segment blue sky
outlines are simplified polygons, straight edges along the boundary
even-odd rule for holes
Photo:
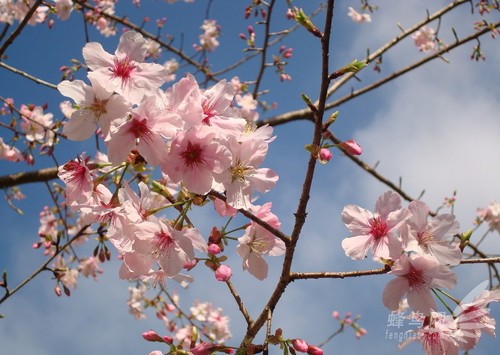
[[[362,157],[369,165],[378,162],[378,171],[396,183],[401,176],[403,186],[410,195],[417,196],[425,189],[423,200],[435,210],[456,189],[458,198],[455,212],[463,230],[471,228],[477,207],[484,207],[492,200],[499,200],[500,162],[500,94],[497,86],[500,81],[498,40],[485,37],[480,41],[488,59],[478,63],[468,60],[473,43],[446,55],[450,63],[437,60],[377,90],[339,107],[341,113],[333,131],[342,139],[355,138],[364,149]],[[151,313],[146,320],[136,321],[127,312],[128,283],[118,279],[118,261],[103,265],[105,272],[97,282],[82,278],[70,297],[55,297],[49,273],[42,274],[0,308],[6,318],[0,321],[0,343],[5,353],[34,354],[145,354],[160,347],[141,340],[140,333],[151,328],[163,334],[163,326]],[[361,323],[369,332],[362,340],[355,340],[350,330],[334,339],[325,349],[325,353],[362,353],[369,349],[373,355],[396,352],[396,342],[386,339],[387,332],[397,331],[387,326],[389,312],[382,305],[382,290],[392,276],[339,280],[297,281],[290,285],[276,310],[273,326],[283,328],[287,337],[301,337],[313,344],[320,342],[337,328],[330,315],[333,310],[362,315]],[[348,234],[340,219],[343,206],[353,203],[372,210],[376,198],[388,188],[374,180],[338,152],[334,152],[334,158],[329,164],[318,167],[306,223],[293,266],[293,271],[342,271],[367,269],[377,266],[369,261],[354,262],[345,256],[340,243]],[[354,59],[363,59],[367,49],[376,49],[399,32],[396,22],[407,28],[426,15],[424,4],[432,14],[447,1],[398,1],[379,0],[380,11],[373,14],[373,23],[355,24],[346,15],[348,6],[359,8],[358,2],[337,2],[332,40],[331,67],[337,68]],[[27,28],[7,53],[6,62],[52,83],[60,79],[59,67],[73,58],[80,59],[84,38],[81,18],[75,12],[67,22],[58,22],[51,31],[43,25]],[[51,200],[41,183],[21,187],[29,198],[18,203],[25,216],[16,215],[5,203],[0,204],[0,269],[8,271],[11,283],[16,284],[44,261],[41,252],[30,248],[37,239],[38,213]],[[273,211],[280,217],[284,233],[290,232],[308,156],[304,148],[312,137],[312,125],[304,121],[275,128],[277,140],[272,143],[265,164],[279,173],[280,179],[275,189],[258,201],[273,201]],[[282,43],[294,49],[287,70],[294,80],[281,84],[271,68],[262,87],[271,89],[265,101],[278,103],[277,110],[261,114],[262,118],[305,107],[298,94],[304,92],[314,99],[319,89],[319,44],[301,28]],[[138,20],[147,15],[168,18],[164,32],[177,36],[173,44],[188,49],[196,42],[205,13],[204,0],[192,4],[178,3],[169,5],[161,1],[143,1],[143,6],[137,9],[124,0],[117,6],[117,12]],[[209,57],[216,71],[239,58],[245,45],[237,36],[257,19],[244,20],[242,14],[246,2],[214,0],[209,15],[222,25],[221,47]],[[205,281],[211,277],[206,269],[195,271],[195,281],[186,292],[173,283],[168,286],[180,291],[182,305],[188,308],[195,299],[210,300],[230,315],[235,346],[244,332],[243,320],[223,284]],[[48,104],[55,118],[62,118],[57,106],[64,99],[60,94],[0,69],[0,96],[15,98],[16,103]],[[282,258],[269,258],[272,272],[266,281],[260,282],[247,273],[240,274],[240,260],[234,252],[227,263],[238,273],[233,279],[252,315],[259,311],[274,287]],[[467,4],[441,23],[440,36],[447,42],[453,42],[452,25],[460,37],[472,32],[473,20]],[[410,40],[396,46],[393,55],[384,56],[382,75],[423,57]],[[453,294],[461,298],[487,277],[485,265],[456,267],[459,283]],[[57,155],[61,164],[84,150],[91,151],[93,142],[64,144]],[[205,209],[194,212],[198,229],[207,234],[214,223],[214,214]],[[484,334],[475,354],[491,354],[498,346],[498,341]],[[104,39],[91,30],[91,40],[100,41],[109,52],[114,52],[119,37]],[[253,80],[255,64],[227,74],[227,80],[236,74],[243,80]],[[342,92],[369,82],[378,76],[368,68],[365,74],[360,74],[361,83],[353,81]],[[32,168],[0,161],[1,175]],[[499,252],[498,235],[491,235],[484,246],[491,254]],[[296,5],[312,10],[319,1],[297,1]],[[418,345],[411,345],[404,351],[409,354],[420,352]],[[283,17],[276,24],[276,30],[289,25]],[[492,304],[493,313],[498,319],[500,306]],[[274,10],[284,14],[284,3]],[[51,163],[40,157],[40,167]]]

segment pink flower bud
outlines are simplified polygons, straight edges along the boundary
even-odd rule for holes
[[[319,152],[318,156],[320,163],[324,164],[331,160],[332,156],[332,154],[330,150],[326,148],[321,148]]]
[[[307,352],[308,350],[308,346],[307,342],[301,339],[293,339],[292,341],[292,345],[294,349],[300,352]]]
[[[143,332],[142,335],[143,338],[148,341],[155,342],[162,342],[164,341],[162,337],[157,334],[154,330],[148,330],[150,331]]]
[[[321,348],[311,345],[308,346],[307,354],[310,355],[323,355],[323,350]]]
[[[333,311],[332,316],[334,319],[339,319],[340,317],[340,315],[338,311]]]
[[[362,150],[361,148],[353,139],[346,141],[339,144],[338,143],[338,147],[339,147],[346,151],[348,154],[353,155],[360,155],[362,154]]]
[[[208,247],[208,253],[212,255],[216,255],[220,253],[221,251],[221,249],[218,244],[210,244]]]
[[[62,291],[60,286],[58,285],[57,285],[54,290],[55,294],[59,297],[62,295]]]
[[[230,279],[232,275],[232,271],[230,267],[226,265],[220,265],[215,272],[215,276],[218,281],[226,282]]]
[[[168,344],[172,344],[173,342],[173,338],[169,336],[163,336],[163,338],[162,338],[165,343]]]

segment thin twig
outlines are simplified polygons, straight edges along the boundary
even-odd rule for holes
[[[53,89],[57,89],[57,85],[48,82],[38,78],[26,72],[11,66],[5,63],[0,61],[0,67],[2,67],[14,73],[22,76],[26,78],[35,82],[35,83],[43,85]]]

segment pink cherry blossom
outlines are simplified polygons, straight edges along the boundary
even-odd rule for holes
[[[108,158],[115,166],[127,160],[129,154],[133,148],[145,158],[148,163],[154,166],[162,163],[167,152],[167,145],[165,139],[173,137],[182,124],[180,116],[172,112],[167,111],[158,106],[157,96],[144,96],[139,107],[135,108],[132,112],[129,119],[114,130],[111,131],[111,135],[108,139]]]
[[[483,208],[478,208],[477,213],[479,220],[483,221],[488,223],[490,231],[497,230],[500,234],[500,203],[493,201],[487,207]]]
[[[268,149],[268,145],[265,141],[247,140],[241,143],[234,137],[228,137],[227,146],[232,154],[232,159],[231,166],[222,173],[218,178],[224,186],[227,198],[226,202],[233,207],[237,209],[248,209],[251,205],[253,198],[253,191],[264,193],[272,189],[278,180],[278,176],[275,172],[268,168],[258,168],[264,159]]]
[[[217,83],[203,92],[201,99],[201,105],[203,109],[203,118],[202,123],[209,126],[215,127],[222,130],[227,133],[236,135],[243,132],[247,123],[246,120],[241,117],[241,113],[236,109],[232,107],[233,98],[235,94],[233,85],[225,80],[222,80]]]
[[[58,172],[59,178],[65,182],[66,186],[65,193],[66,191],[66,203],[69,205],[76,203],[82,204],[86,203],[90,200],[94,188],[93,181],[93,176],[87,164],[90,158],[82,155],[76,159],[65,164],[59,167]]]
[[[128,31],[121,36],[118,47],[114,55],[107,53],[103,48],[100,43],[94,42],[87,43],[83,49],[83,53],[87,66],[92,70],[88,75],[91,79],[99,82],[103,87],[109,91],[115,91],[125,97],[125,99],[136,105],[140,102],[144,94],[148,91],[157,89],[165,83],[167,74],[165,68],[159,64],[144,62],[147,50],[146,43],[142,35],[134,31]]]
[[[387,191],[377,199],[374,213],[355,205],[349,205],[344,208],[342,214],[343,221],[348,229],[352,232],[353,236],[347,238],[342,241],[342,246],[345,251],[346,255],[356,260],[363,259],[367,254],[368,249],[370,249],[374,257],[387,259],[391,258],[396,259],[401,255],[402,249],[401,243],[394,234],[398,227],[408,219],[411,215],[410,211],[401,207],[401,200],[398,194],[391,191]]]
[[[194,251],[196,249],[206,252],[206,243],[196,229],[184,229],[180,231],[174,229],[168,224],[156,218],[153,218],[149,221],[142,222],[136,231],[136,239],[131,253],[126,253],[123,258],[124,264],[128,267],[130,271],[140,274],[146,274],[153,266],[156,261],[167,277],[172,277],[180,273],[183,268],[185,263],[195,258]]]
[[[16,147],[12,147],[4,143],[3,139],[4,138],[0,137],[0,159],[4,159],[13,162],[17,162],[25,160],[22,154]]]
[[[103,135],[106,139],[110,131],[110,127],[113,122],[118,123],[119,120],[124,120],[129,109],[129,105],[125,101],[123,97],[105,89],[97,80],[91,78],[92,86],[88,86],[82,80],[64,81],[58,84],[58,89],[62,95],[72,98],[76,103],[78,108],[72,112],[70,120],[64,125],[63,132],[69,139],[78,141],[87,139],[96,131],[96,123],[102,130]]]
[[[203,109],[201,104],[202,96],[199,86],[195,78],[190,74],[187,75],[167,89],[163,98],[165,102],[166,109],[180,115],[184,124],[183,129],[187,130],[194,126],[201,124],[203,119]]]
[[[71,0],[54,0],[57,13],[57,17],[61,20],[64,21],[68,19],[73,9],[73,1]]]
[[[216,134],[210,127],[197,126],[187,131],[180,131],[172,141],[170,150],[161,169],[176,183],[183,181],[186,188],[191,191],[200,194],[207,194],[215,185],[214,176],[228,169],[231,163],[231,153],[226,147],[215,140]]]
[[[431,51],[436,48],[436,41],[435,32],[431,27],[424,26],[412,34],[412,38],[419,51],[423,52],[427,52]]]
[[[429,219],[429,208],[423,201],[412,201],[408,207],[412,215],[406,222],[406,225],[400,229],[400,234],[405,245],[404,251],[412,251],[421,254],[425,254],[433,256],[443,265],[458,265],[462,257],[462,253],[459,247],[459,243],[451,243],[450,238],[459,232],[459,223],[455,220],[455,216],[448,214],[439,215]]]
[[[203,50],[214,51],[219,45],[218,39],[220,31],[220,26],[218,25],[216,20],[206,19],[200,28],[205,31],[199,36],[200,45],[195,45],[194,48],[199,51]]]
[[[458,315],[457,319],[459,328],[463,330],[465,342],[461,344],[461,348],[465,350],[473,349],[477,345],[483,331],[494,337],[495,335],[495,327],[496,321],[491,315],[489,310],[487,307],[490,302],[500,302],[500,290],[488,291],[490,290],[484,290],[477,296],[476,296],[472,302],[458,305],[461,311]]]
[[[102,274],[104,272],[99,266],[99,260],[93,257],[89,257],[80,261],[78,268],[78,270],[83,276],[87,277],[92,276],[94,280],[97,280],[98,276],[98,274]]]
[[[371,15],[366,13],[364,14],[359,13],[351,7],[349,7],[348,10],[349,10],[347,15],[355,22],[358,23],[371,22]]]
[[[48,113],[45,114],[42,106],[29,107],[25,105],[21,105],[20,110],[22,119],[21,126],[22,130],[26,133],[25,138],[30,142],[43,142],[46,134],[46,131],[51,128],[53,123],[52,119],[54,114]]]
[[[412,332],[407,339],[398,346],[400,350],[409,344],[415,341],[419,341],[422,345],[422,349],[426,355],[458,355],[458,352],[463,341],[463,334],[457,326],[457,321],[452,316],[448,316],[435,312],[431,312],[429,318],[430,320],[428,324],[423,327]]]
[[[391,310],[398,310],[400,301],[406,294],[408,299],[408,304],[415,312],[419,312],[425,315],[429,315],[431,311],[436,309],[436,303],[431,293],[431,288],[436,287],[442,287],[450,289],[456,285],[456,275],[447,267],[440,264],[434,258],[424,255],[411,254],[408,256],[404,253],[400,258],[396,260],[389,273],[398,277],[390,281],[386,286],[383,293],[383,302],[386,307]]]
[[[243,270],[247,270],[258,279],[263,281],[267,276],[269,266],[262,255],[277,256],[284,254],[285,250],[284,242],[262,227],[252,221],[250,225],[246,229],[244,235],[238,239],[239,243],[237,250],[238,255],[243,259]],[[267,203],[262,206],[254,206],[249,209],[253,214],[278,230],[281,225],[276,215],[271,212],[272,203]]]

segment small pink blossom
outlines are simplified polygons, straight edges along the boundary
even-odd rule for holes
[[[404,250],[408,252],[411,251],[432,256],[443,265],[458,265],[463,257],[458,243],[451,243],[450,239],[459,232],[459,223],[455,220],[455,216],[448,214],[439,215],[435,217],[429,218],[430,209],[423,201],[412,201],[408,207],[412,215],[406,222],[406,224],[400,230],[401,237],[405,245]]]
[[[226,147],[216,140],[216,133],[208,127],[198,126],[186,131],[182,131],[178,133],[171,143],[171,147],[162,166],[162,170],[176,183],[182,181],[187,189],[198,194],[207,194],[215,185],[214,177],[229,168],[231,161],[231,153]]]
[[[148,163],[154,166],[162,163],[167,152],[167,145],[165,139],[172,138],[181,127],[182,123],[179,115],[175,113],[162,109],[158,102],[158,98],[154,96],[145,95],[139,106],[131,112],[130,119],[123,123],[114,130],[111,131],[111,135],[108,139],[108,158],[115,166],[127,160],[129,154],[133,148],[145,158]]]
[[[21,105],[20,109],[22,121],[21,126],[22,130],[26,133],[26,139],[30,142],[43,142],[46,134],[46,131],[50,129],[53,123],[52,119],[54,114],[48,113],[44,114],[44,108],[41,106],[29,107],[25,105]]]
[[[247,270],[258,279],[262,280],[266,278],[268,273],[268,265],[263,256],[263,255],[276,256],[284,254],[285,250],[285,246],[284,242],[262,227],[252,221],[250,225],[246,229],[244,235],[238,239],[237,253],[243,260],[243,270]],[[251,207],[250,210],[256,217],[260,218],[274,228],[279,229],[281,225],[276,215],[271,212],[271,202],[264,205]]]
[[[358,23],[371,22],[371,15],[366,13],[364,14],[359,13],[351,7],[349,7],[348,10],[349,10],[347,15],[355,22]]]
[[[99,260],[93,257],[88,257],[88,258],[81,260],[79,264],[78,269],[81,274],[86,277],[92,276],[94,280],[97,280],[98,276],[98,274],[102,274],[104,272],[99,266]]]
[[[462,336],[463,334],[457,326],[457,321],[450,316],[446,316],[436,312],[430,312],[429,324],[421,328],[411,332],[406,340],[398,345],[400,350],[409,344],[415,341],[419,341],[422,345],[422,349],[426,355],[457,355],[463,340]]]
[[[12,147],[4,143],[3,139],[4,138],[0,137],[0,159],[4,159],[13,162],[17,162],[22,161],[24,160],[24,156],[22,154],[16,147]]]
[[[478,208],[477,213],[479,220],[488,223],[490,231],[497,230],[500,234],[500,203],[493,201],[487,207],[483,208]]]
[[[401,207],[401,200],[398,194],[391,191],[387,191],[377,199],[374,213],[355,205],[349,205],[344,208],[342,214],[343,221],[348,229],[352,232],[352,236],[342,241],[342,246],[345,251],[346,255],[356,260],[360,260],[366,257],[368,249],[370,249],[374,257],[387,259],[391,258],[396,259],[401,255],[402,250],[401,241],[393,234],[411,215],[410,211]]]
[[[436,47],[436,41],[435,32],[431,27],[424,26],[412,34],[412,38],[419,51],[424,52],[428,52],[434,50]]]
[[[264,193],[270,191],[275,185],[279,177],[275,172],[268,168],[259,168],[267,153],[268,145],[266,142],[257,140],[247,140],[240,142],[234,137],[230,136],[226,143],[232,157],[231,165],[221,174],[217,176],[217,180],[223,185],[227,198],[226,202],[236,209],[248,209],[254,199],[254,191]]]
[[[65,193],[66,191],[66,201],[69,206],[75,203],[83,204],[89,202],[92,196],[92,193],[94,189],[93,180],[93,176],[87,164],[90,158],[82,155],[76,159],[65,164],[59,167],[58,172],[59,178],[65,182],[66,186]]]
[[[429,315],[431,311],[437,308],[436,303],[431,293],[431,288],[438,287],[442,287],[450,289],[456,285],[456,275],[447,267],[440,264],[433,258],[423,255],[411,254],[408,256],[404,253],[400,258],[396,260],[389,273],[398,277],[389,282],[386,286],[383,293],[383,303],[389,309],[393,311],[399,309],[400,300],[407,295],[409,305],[413,311],[421,313],[425,315]]]
[[[200,45],[194,45],[194,48],[198,51],[205,50],[210,51],[214,51],[219,45],[218,38],[220,34],[220,26],[218,25],[216,20],[210,19],[206,19],[200,28],[204,31],[199,37]]]
[[[490,290],[484,290],[477,296],[476,296],[472,302],[458,305],[461,311],[457,316],[458,327],[464,331],[464,343],[461,344],[461,348],[465,350],[471,350],[477,345],[483,331],[494,337],[495,337],[495,327],[496,323],[495,319],[491,316],[490,311],[487,307],[492,302],[500,302],[500,290],[488,291]]]
[[[68,19],[73,9],[73,1],[71,0],[54,0],[57,14],[57,16],[60,20],[64,21]]]
[[[144,60],[147,52],[147,48],[145,40],[142,35],[134,31],[128,31],[122,35],[117,49],[114,55],[107,53],[99,43],[95,42],[87,43],[83,49],[83,55],[87,65],[92,71],[88,74],[89,78],[95,79],[106,89],[111,92],[115,91],[119,94],[123,95],[125,99],[135,104],[140,102],[144,94],[148,91],[157,89],[165,83],[167,74],[163,65],[152,63],[145,63]]]
[[[105,89],[98,81],[91,79],[92,86],[86,85],[83,81],[79,80],[70,81],[66,80],[58,84],[58,89],[61,94],[74,100],[78,108],[72,112],[70,120],[64,125],[63,132],[69,139],[78,141],[85,140],[91,136],[96,130],[96,124],[102,129],[103,136],[106,138],[110,132],[111,124],[119,122],[119,120],[125,120],[126,115],[130,108],[123,97]]]

